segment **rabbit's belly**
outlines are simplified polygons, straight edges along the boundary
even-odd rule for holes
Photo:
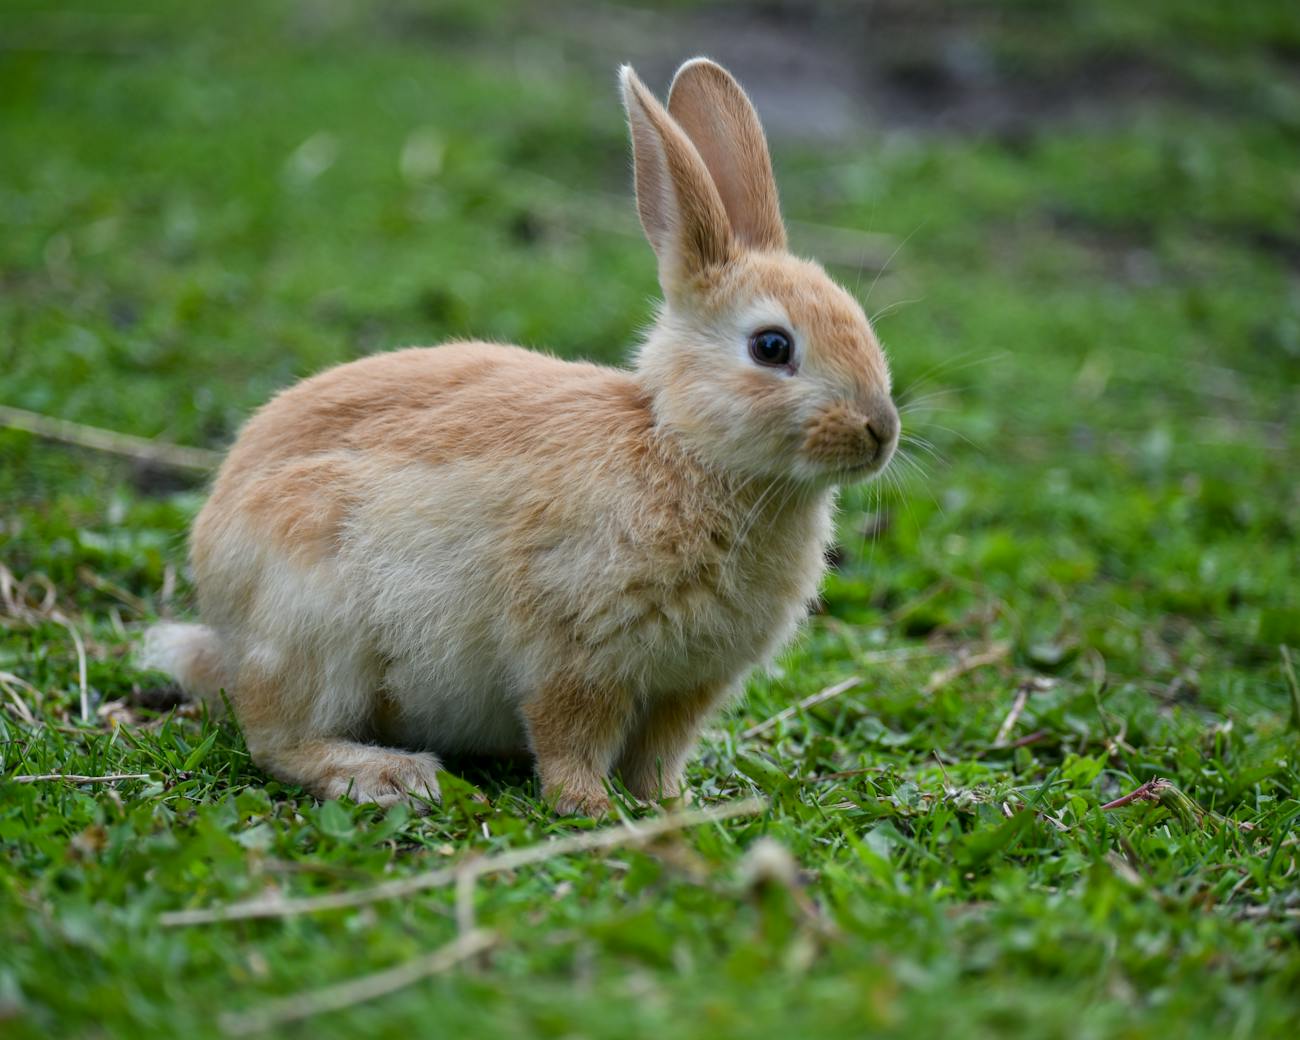
[[[515,699],[497,674],[473,654],[449,647],[437,664],[418,659],[392,663],[385,673],[384,687],[395,711],[385,726],[387,736],[404,745],[445,753],[488,754],[508,754],[527,750],[526,734]]]
[[[378,618],[379,650],[385,662],[382,685],[395,710],[401,742],[445,753],[505,753],[527,747],[516,692],[520,687],[501,652],[486,609],[493,601],[485,588],[448,585],[446,567],[438,584],[416,580],[405,586],[404,602]]]

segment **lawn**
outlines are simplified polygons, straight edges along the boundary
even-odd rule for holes
[[[658,91],[675,61],[706,47],[733,66],[766,113],[792,238],[863,298],[889,351],[911,447],[885,482],[844,492],[834,570],[802,639],[709,730],[688,771],[697,809],[742,815],[670,822],[654,841],[551,815],[526,768],[457,762],[431,815],[315,800],[257,771],[234,724],[206,719],[133,664],[131,650],[151,619],[191,616],[184,537],[203,499],[204,473],[0,428],[0,1027],[4,1037],[214,1037],[250,1030],[289,1036],[1074,1037],[1293,1036],[1300,1013],[1300,341],[1300,17],[1292,3],[981,0],[962,4],[676,3],[637,11],[565,1],[550,18],[525,3],[94,4],[75,10],[0,0],[0,404],[171,444],[221,451],[253,408],[294,379],[377,350],[474,334],[615,363],[626,357],[657,293],[652,255],[636,227],[615,65],[632,58]],[[182,912],[279,899],[269,917],[200,923]],[[435,952],[483,930],[488,947],[449,966]],[[330,895],[340,904],[289,915],[285,900]],[[663,811],[622,803],[616,815],[650,825]],[[371,888],[421,878],[393,899]]]

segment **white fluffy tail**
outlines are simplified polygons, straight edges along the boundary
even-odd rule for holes
[[[230,687],[221,649],[220,640],[215,630],[202,624],[165,622],[153,626],[146,632],[139,658],[142,667],[164,671],[173,677],[188,695],[207,702],[214,711],[223,706],[222,692]]]

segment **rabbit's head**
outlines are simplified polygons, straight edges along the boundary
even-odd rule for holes
[[[879,472],[889,461],[899,437],[899,417],[890,397],[890,374],[884,354],[858,302],[815,263],[789,255],[764,133],[748,97],[727,71],[705,58],[683,64],[673,81],[666,110],[626,65],[620,73],[633,144],[637,201],[642,225],[657,257],[665,303],[638,357],[638,369],[653,397],[656,420],[704,461],[746,475],[828,485],[858,480]]]

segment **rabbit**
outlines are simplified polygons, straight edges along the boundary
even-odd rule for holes
[[[678,69],[665,108],[627,65],[620,70],[640,220],[657,260],[663,303],[628,368],[603,367],[489,342],[458,342],[379,354],[326,370],[278,394],[248,421],[223,463],[191,534],[190,556],[202,624],[159,624],[145,638],[145,658],[199,698],[230,701],[256,765],[318,797],[428,808],[439,792],[440,755],[532,755],[544,796],[558,813],[604,814],[614,774],[638,800],[682,798],[683,767],[703,722],[789,641],[818,596],[838,485],[879,474],[895,451],[900,429],[885,355],[860,305],[816,264],[790,255],[766,141],[755,110],[737,81],[717,63],[698,57]]]

